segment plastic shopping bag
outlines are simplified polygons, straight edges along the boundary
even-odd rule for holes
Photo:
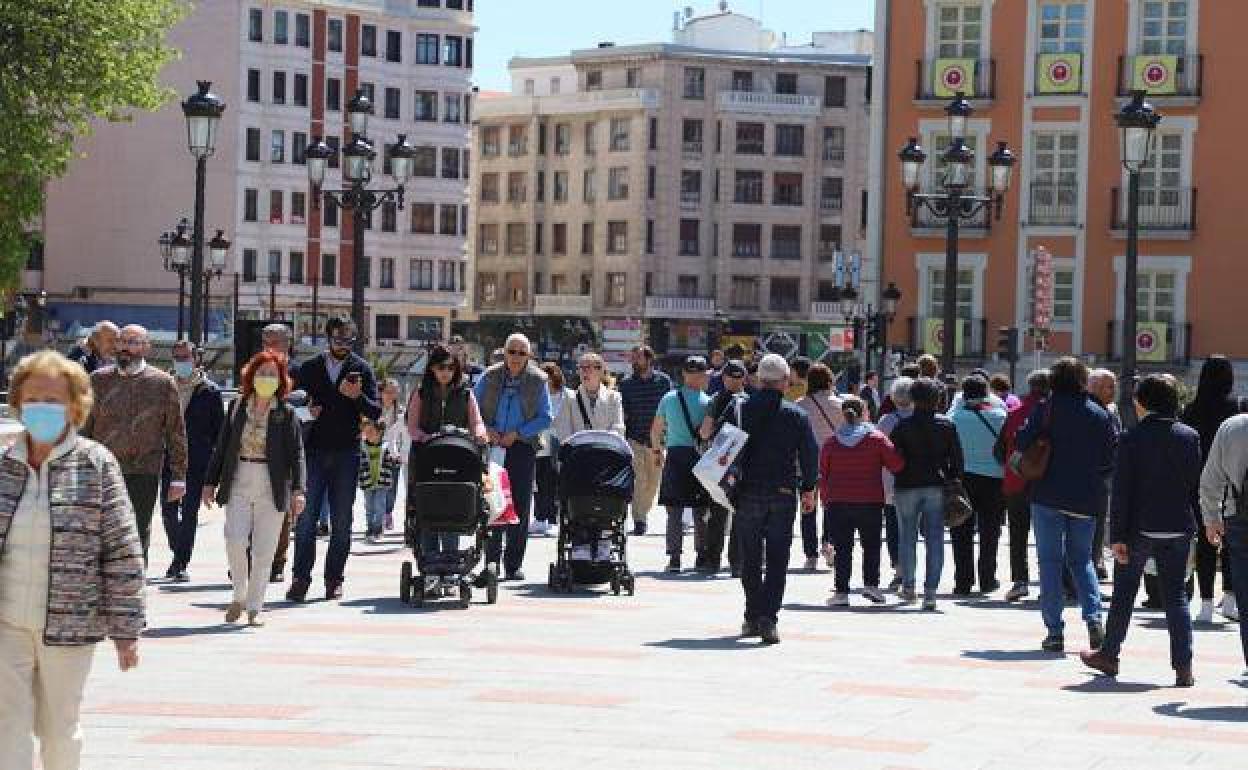
[[[721,427],[709,447],[701,457],[693,469],[694,475],[706,490],[714,502],[729,510],[735,509],[722,483],[726,475],[749,438],[748,434],[733,424],[725,422]]]
[[[502,465],[491,461],[489,465],[489,473],[487,494],[490,507],[489,527],[495,527],[519,523],[518,515],[513,501],[508,473]]]

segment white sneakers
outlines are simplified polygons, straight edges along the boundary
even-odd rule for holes
[[[1214,604],[1213,600],[1208,599],[1200,601],[1200,609],[1193,618],[1193,622],[1208,624],[1213,622],[1214,608]]]

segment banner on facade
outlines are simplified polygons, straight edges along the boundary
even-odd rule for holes
[[[1137,360],[1144,362],[1165,362],[1167,358],[1167,324],[1156,322],[1138,322],[1136,336]]]
[[[944,331],[944,324],[942,319],[926,319],[924,328],[923,351],[935,355],[942,355],[945,336]],[[966,354],[966,342],[964,330],[965,324],[959,322],[956,326],[955,355]]]
[[[934,94],[938,97],[954,97],[957,93],[974,94],[974,72],[976,63],[974,59],[949,58],[935,60],[932,73]]]
[[[719,347],[724,350],[734,345],[739,345],[748,353],[754,353],[756,345],[756,336],[747,334],[723,334],[719,340]]]
[[[1132,90],[1142,90],[1153,95],[1162,95],[1175,94],[1177,90],[1177,77],[1178,57],[1173,55],[1141,55],[1134,58]]]
[[[1071,94],[1080,93],[1082,89],[1082,55],[1078,53],[1052,53],[1038,55],[1036,77],[1038,94]]]

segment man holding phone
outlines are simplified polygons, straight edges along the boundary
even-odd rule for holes
[[[311,584],[311,574],[316,558],[316,525],[321,509],[328,497],[331,532],[324,573],[326,600],[341,598],[345,566],[349,553],[359,460],[360,418],[378,419],[381,409],[375,375],[366,360],[352,352],[356,330],[350,317],[337,316],[329,319],[326,326],[328,350],[303,364],[298,371],[297,386],[308,393],[309,410],[314,418],[307,435],[306,448],[308,506],[296,522],[293,579],[286,598],[295,602],[304,601]]]

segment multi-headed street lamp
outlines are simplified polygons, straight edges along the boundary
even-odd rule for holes
[[[185,278],[190,275],[194,286],[195,278],[192,263],[193,242],[186,232],[191,227],[186,218],[182,218],[173,231],[162,234],[159,240],[165,270],[179,274],[179,296],[177,329],[178,337],[182,338],[184,327],[184,304]],[[215,236],[209,243],[209,259],[203,267],[201,278],[204,293],[202,303],[200,328],[205,336],[208,325],[210,283],[213,277],[219,278],[223,273],[231,242],[224,237],[223,230],[218,229]],[[195,325],[193,315],[192,320],[193,336]],[[192,315],[196,312],[192,302]]]
[[[196,346],[202,345],[204,338],[203,310],[204,306],[204,219],[206,166],[206,159],[214,154],[220,118],[226,107],[225,102],[210,91],[211,81],[198,81],[198,91],[181,104],[187,125],[188,149],[196,160],[196,174],[192,245],[190,259],[191,291],[190,314],[190,342]]]

